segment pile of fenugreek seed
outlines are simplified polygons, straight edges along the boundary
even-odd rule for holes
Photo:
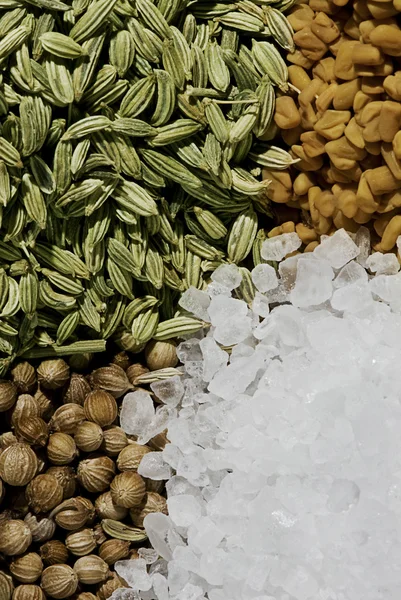
[[[266,169],[264,176],[274,180],[265,193],[279,209],[282,205],[284,226],[272,231],[272,235],[296,230],[310,251],[318,244],[321,235],[342,228],[355,233],[362,223],[370,229],[374,248],[381,252],[393,251],[401,229],[401,82],[399,60],[401,53],[401,32],[399,19],[401,4],[398,0],[309,0],[292,6],[288,19],[294,30],[295,52],[287,54],[289,81],[299,90],[299,94],[284,95],[276,101],[275,118],[276,132],[291,149],[291,155],[301,160],[290,170],[276,172]]]
[[[12,368],[10,379],[0,381],[0,411],[1,415],[0,458],[0,600],[42,600],[46,598],[86,600],[107,600],[116,588],[127,586],[113,570],[114,563],[124,558],[144,557],[147,536],[143,528],[143,518],[151,512],[166,512],[166,501],[163,495],[163,483],[144,479],[136,471],[144,453],[164,448],[167,439],[162,431],[145,445],[139,445],[118,426],[118,399],[128,390],[141,385],[141,377],[157,381],[157,370],[150,377],[149,369],[138,363],[133,364],[123,351],[109,365],[97,368],[86,376],[72,371],[63,359],[45,360],[35,369],[29,362],[19,362]],[[147,362],[152,369],[174,366],[177,362],[174,343],[156,342],[147,347]]]
[[[288,89],[288,71],[281,51],[293,50],[293,31],[284,14],[296,0],[222,2],[218,3],[169,0],[0,0],[0,373],[5,373],[15,358],[39,358],[105,350],[105,340],[113,336],[123,349],[140,350],[151,337],[162,340],[181,333],[193,333],[202,325],[195,319],[174,320],[178,294],[191,286],[202,288],[211,271],[224,260],[240,263],[249,255],[257,230],[271,221],[270,202],[264,194],[268,182],[261,180],[261,165],[281,169],[295,161],[287,151],[265,142],[274,115],[275,91]]]

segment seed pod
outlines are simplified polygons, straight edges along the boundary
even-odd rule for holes
[[[12,425],[15,427],[21,419],[25,419],[35,417],[40,417],[40,407],[34,397],[28,394],[21,394],[18,398],[12,412],[11,421]]]
[[[72,373],[71,378],[68,383],[63,393],[63,403],[73,403],[78,404],[83,406],[85,399],[87,395],[91,390],[91,388],[84,376],[76,373]]]
[[[76,482],[76,475],[75,471],[72,467],[66,466],[57,466],[51,467],[46,471],[46,473],[55,477],[63,488],[63,497],[64,499],[72,497],[75,493],[77,485]]]
[[[110,573],[107,563],[98,556],[94,555],[89,555],[78,559],[74,565],[74,571],[80,583],[91,585],[99,583],[106,580]]]
[[[55,599],[62,599],[67,598],[74,594],[78,586],[78,580],[76,575],[72,568],[65,564],[58,564],[47,567],[43,572],[41,582],[42,588],[46,594]]]
[[[143,522],[146,516],[151,513],[160,512],[167,515],[168,514],[167,507],[167,502],[165,498],[159,494],[154,492],[147,492],[144,500],[141,505],[130,510],[130,516],[132,521],[135,526],[139,527],[143,527]]]
[[[60,564],[65,563],[68,559],[69,554],[65,544],[58,540],[51,540],[41,546],[39,551],[42,559],[45,564],[51,566],[49,565]]]
[[[142,366],[140,363],[136,363],[132,365],[127,369],[127,376],[132,384],[136,386],[136,379],[140,376],[149,372],[149,369],[143,365]]]
[[[7,556],[12,556],[22,554],[28,549],[32,541],[32,535],[29,528],[24,521],[11,519],[6,521],[0,522],[0,551]]]
[[[0,383],[0,413],[10,409],[15,403],[17,399],[17,387],[14,383],[7,381],[2,380]]]
[[[26,489],[26,495],[30,506],[35,513],[45,512],[49,511],[62,502],[63,498],[63,488],[55,477],[50,474],[42,474],[34,478],[28,485]]]
[[[131,508],[140,504],[145,494],[146,490],[145,484],[141,476],[132,471],[126,471],[116,476],[110,485],[110,489],[113,502],[117,505],[126,508]]]
[[[0,475],[1,479],[10,485],[15,486],[25,486],[35,475],[38,468],[38,461],[36,455],[28,444],[18,443],[10,446],[3,451],[0,456]]]
[[[81,557],[90,554],[96,547],[96,541],[94,531],[90,529],[82,529],[82,530],[72,533],[67,536],[65,541],[67,549],[73,554]]]
[[[116,418],[118,410],[116,401],[110,393],[102,390],[95,390],[88,394],[84,403],[84,407],[85,415],[87,419],[96,423],[102,427],[104,427],[112,424]]]
[[[137,471],[139,465],[144,455],[152,451],[148,446],[138,444],[134,442],[131,443],[122,450],[118,456],[117,461],[117,466],[120,471]]]
[[[103,439],[102,443],[101,448],[108,456],[117,456],[121,451],[124,448],[128,445],[128,439],[126,434],[121,427],[113,426],[103,431]]]
[[[14,589],[14,585],[11,576],[8,575],[2,571],[0,571],[0,598],[4,599],[5,600],[11,600]]]
[[[45,446],[48,438],[48,427],[44,420],[39,417],[32,416],[30,417],[22,418],[18,420],[15,426],[15,430],[18,438],[30,445],[37,446]]]
[[[53,520],[45,517],[38,520],[38,518],[30,513],[25,516],[24,521],[30,529],[32,534],[32,538],[33,542],[44,542],[52,538],[54,534],[56,526]]]
[[[41,557],[35,551],[24,555],[13,560],[10,565],[10,570],[15,579],[23,583],[34,583],[40,576],[43,570],[43,563]]]
[[[128,515],[128,510],[122,507],[115,505],[112,499],[111,492],[109,491],[102,494],[96,499],[95,504],[96,509],[97,513],[101,519],[110,519],[119,521],[124,519]]]
[[[151,371],[169,367],[176,367],[178,360],[176,349],[176,343],[172,341],[159,341],[151,340],[147,345],[145,349],[145,356],[147,365]]]
[[[78,480],[84,488],[90,492],[101,492],[108,488],[112,480],[115,473],[115,463],[108,457],[104,456],[100,456],[81,461],[78,466],[77,473]]]
[[[99,600],[108,600],[112,595],[115,590],[122,588],[127,588],[126,583],[116,574],[118,573],[113,572],[110,578],[103,583],[98,586],[97,591],[97,596]]]
[[[36,372],[33,366],[28,363],[29,362],[24,361],[17,364],[11,371],[11,377],[15,386],[20,394],[31,393],[36,385]]]
[[[52,360],[47,360],[42,362],[39,366],[37,372],[39,382],[44,388],[51,389],[57,389],[63,387],[65,383],[69,380],[70,371],[69,367],[65,361],[61,359],[56,359]]]
[[[95,510],[92,504],[88,499],[79,496],[64,501],[50,513],[50,517],[55,519],[56,523],[62,528],[70,531],[74,531],[80,529],[92,521],[95,513]]]
[[[85,416],[83,408],[78,403],[66,403],[55,411],[50,422],[50,428],[56,431],[72,435],[76,432],[77,426],[85,420]]]
[[[13,600],[45,600],[45,595],[41,588],[37,585],[28,584],[24,584],[17,587],[14,592],[13,596]]]
[[[112,565],[119,560],[125,558],[129,555],[130,543],[129,541],[112,539],[106,541],[100,546],[99,551],[99,555],[108,565]]]
[[[50,434],[47,449],[47,455],[51,463],[58,465],[65,465],[70,463],[74,460],[78,453],[74,440],[70,435],[59,432],[51,435]]]
[[[132,389],[132,385],[129,381],[125,372],[122,368],[114,364],[110,364],[109,366],[100,368],[94,371],[91,377],[93,386],[109,392],[114,398],[118,398],[124,394],[130,389]]]
[[[85,421],[77,426],[74,438],[76,444],[79,449],[85,452],[93,452],[97,450],[101,445],[103,441],[103,431],[101,427],[97,424],[91,421]]]
[[[89,592],[83,592],[73,597],[73,600],[97,600],[97,597],[93,594]]]

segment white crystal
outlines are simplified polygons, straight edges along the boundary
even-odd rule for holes
[[[362,267],[366,267],[366,261],[371,251],[371,241],[370,232],[368,228],[364,227],[360,227],[357,232],[354,239],[354,243],[358,246],[359,250],[359,254],[356,258],[356,262],[359,263]]]
[[[400,265],[398,260],[395,254],[383,254],[379,252],[374,252],[376,253],[371,254],[366,261],[366,266],[372,273],[389,275],[396,274],[400,269]]]
[[[297,271],[295,284],[290,294],[290,299],[293,305],[300,307],[317,306],[325,302],[331,297],[333,288],[332,281],[334,274],[330,264],[324,260],[299,260],[297,266]]]
[[[175,376],[168,379],[160,381],[154,382],[149,385],[159,400],[160,400],[166,405],[174,407],[178,405],[184,394],[184,388],[181,376]]]
[[[258,316],[263,318],[267,317],[270,312],[269,300],[266,296],[257,291],[256,291],[254,299],[252,303],[252,311]]]
[[[142,391],[135,391],[125,395],[122,404],[120,416],[120,424],[126,433],[133,435],[139,435],[146,429],[150,427],[155,414],[155,408],[150,394]]]
[[[208,311],[211,323],[214,327],[224,323],[227,319],[234,318],[238,319],[239,318],[247,315],[247,307],[245,303],[240,300],[223,296],[215,296],[211,302]]]
[[[226,365],[228,361],[228,354],[223,350],[220,347],[212,337],[205,337],[200,343],[203,359],[203,368],[202,377],[205,382],[209,382],[220,368]]]
[[[253,269],[251,274],[252,280],[256,287],[260,292],[267,292],[274,289],[278,286],[279,282],[277,276],[276,271],[271,265],[262,263],[258,265]]]
[[[298,235],[295,233],[286,233],[267,239],[262,243],[261,251],[261,255],[264,260],[276,261],[280,261],[287,255],[297,250],[301,246],[302,242]]]
[[[164,462],[163,457],[161,452],[149,452],[142,457],[142,458],[138,468],[138,473],[144,477],[150,478],[156,480],[164,480],[168,479],[171,475],[171,469],[169,465]]]
[[[326,260],[333,268],[338,269],[342,267],[351,260],[357,257],[360,251],[358,247],[344,229],[337,230],[332,236],[326,237],[315,249],[313,253],[317,258]]]
[[[114,566],[117,573],[123,579],[135,590],[141,590],[146,591],[150,589],[152,585],[151,579],[147,572],[146,563],[143,559],[139,558],[134,560],[127,560],[117,561]]]
[[[177,526],[182,527],[188,527],[199,519],[201,515],[201,506],[194,496],[182,494],[182,495],[173,496],[169,498],[167,504],[170,517]]]
[[[211,277],[212,281],[222,285],[227,289],[232,290],[236,288],[240,285],[242,280],[242,276],[240,272],[238,267],[234,264],[222,264],[212,273]]]
[[[208,320],[208,309],[210,302],[210,298],[207,292],[202,291],[192,286],[183,293],[179,301],[179,305],[185,310],[192,314],[196,317],[203,320]]]

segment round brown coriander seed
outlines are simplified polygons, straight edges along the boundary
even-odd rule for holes
[[[90,492],[102,492],[108,488],[115,474],[115,465],[113,460],[106,456],[98,456],[100,457],[89,458],[80,462],[77,471],[77,476],[78,480],[84,488]]]
[[[22,441],[34,446],[45,446],[48,438],[48,427],[46,423],[42,418],[35,416],[25,417],[18,420],[15,426],[16,433]]]
[[[26,489],[26,496],[30,506],[35,513],[48,512],[63,501],[63,488],[55,477],[49,474],[42,474],[34,478],[28,485]]]
[[[102,544],[99,549],[99,555],[107,564],[112,565],[116,562],[127,557],[129,554],[130,546],[130,542],[128,541],[116,539],[109,539]]]
[[[33,366],[28,362],[24,361],[17,364],[11,371],[11,377],[18,390],[19,393],[23,394],[32,392],[36,384],[36,372]]]
[[[68,560],[69,554],[65,544],[58,540],[50,540],[41,546],[39,551],[42,559],[45,564],[49,566],[52,565],[65,563]]]
[[[83,406],[86,395],[92,390],[88,382],[84,376],[76,373],[72,373],[71,377],[63,392],[63,403],[74,403]]]
[[[103,436],[104,436],[102,428],[97,424],[91,421],[85,421],[78,425],[75,433],[74,438],[76,444],[79,449],[85,452],[93,452],[97,450],[101,445],[103,441]]]
[[[75,493],[77,485],[76,480],[76,474],[74,468],[69,466],[54,466],[47,469],[46,473],[55,477],[63,488],[63,495],[64,499],[72,497]]]
[[[91,585],[99,583],[106,580],[110,573],[108,564],[98,556],[94,555],[89,555],[79,558],[74,565],[74,571],[80,583]]]
[[[103,390],[94,390],[87,395],[84,404],[84,409],[87,420],[97,423],[99,426],[104,427],[111,425],[117,417],[118,409],[116,401],[111,394]]]
[[[117,426],[111,426],[103,431],[103,441],[101,447],[104,452],[109,456],[116,456],[120,453],[122,449],[126,447],[128,443],[128,439],[126,434],[121,427]]]
[[[55,431],[73,435],[76,432],[77,426],[85,420],[85,415],[82,406],[76,403],[66,403],[59,407],[54,413],[50,421],[50,428]]]
[[[36,474],[38,467],[38,461],[35,452],[31,449],[29,445],[22,443],[17,443],[6,448],[0,455],[0,478],[11,486],[25,486]]]
[[[30,529],[24,521],[12,519],[0,522],[0,552],[8,556],[13,556],[23,554],[29,547],[32,541],[32,535]]]
[[[11,382],[4,380],[0,380],[0,412],[4,412],[10,409],[15,403],[17,399],[17,387]]]
[[[128,509],[115,505],[112,499],[111,492],[107,491],[96,498],[95,505],[97,513],[101,519],[110,519],[119,521],[124,519],[128,513]]]
[[[10,566],[10,570],[15,579],[22,583],[28,584],[29,583],[34,583],[40,576],[43,570],[43,563],[41,558],[36,552],[31,552],[13,560]]]
[[[67,536],[65,541],[67,549],[73,554],[80,557],[88,555],[96,548],[96,541],[94,531],[90,529],[84,529],[72,533]]]
[[[152,451],[148,446],[138,444],[135,442],[129,444],[124,448],[123,448],[118,456],[117,461],[117,466],[120,471],[137,471],[140,463],[144,455]]]
[[[25,516],[24,521],[30,529],[32,534],[32,538],[33,542],[44,542],[52,538],[54,534],[56,526],[53,520],[45,517],[39,519],[35,516],[29,513]]]
[[[49,439],[47,447],[47,455],[51,463],[58,465],[65,465],[71,463],[77,455],[77,448],[74,439],[68,434],[58,432],[49,436]]]
[[[42,589],[37,585],[28,584],[24,584],[17,587],[14,591],[12,598],[12,600],[45,600],[46,598],[44,593]]]
[[[78,586],[78,579],[73,569],[69,566],[65,564],[57,564],[48,567],[42,572],[41,584],[43,591],[49,596],[56,599],[63,599],[68,598],[73,594],[74,594]]]
[[[70,369],[67,363],[62,359],[44,360],[39,366],[37,370],[38,382],[45,388],[54,390],[63,387],[68,382],[70,374]]]
[[[176,346],[175,342],[171,341],[160,341],[152,340],[146,345],[145,352],[146,363],[150,370],[152,371],[170,367],[174,367],[177,365],[178,361]]]
[[[131,508],[140,505],[146,493],[146,487],[142,477],[135,472],[131,471],[127,471],[122,473],[121,473],[114,478],[110,485],[110,490],[113,502],[117,505],[126,508]]]
[[[7,600],[11,600],[14,589],[13,581],[11,576],[7,574],[3,571],[0,571],[0,598]]]

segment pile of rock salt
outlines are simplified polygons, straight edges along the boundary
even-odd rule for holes
[[[150,395],[138,391],[125,396],[120,422],[127,432],[139,435],[142,444],[167,425],[170,443],[162,453],[146,453],[138,470],[143,476],[166,480],[169,515],[149,514],[144,523],[155,552],[144,550],[140,559],[116,563],[116,570],[134,589],[115,591],[112,599],[203,600],[399,600],[401,585],[401,275],[395,255],[370,254],[368,229],[362,228],[352,238],[343,230],[323,240],[313,253],[295,255],[279,263],[278,275],[268,263],[256,267],[251,275],[258,290],[251,310],[243,301],[233,298],[242,278],[234,264],[219,267],[207,292],[190,289],[182,297],[181,306],[212,324],[203,334],[183,342],[178,349],[184,375],[151,385],[164,406],[155,411]],[[267,260],[279,260],[300,246],[296,234],[287,234],[265,241],[262,256]],[[220,346],[233,346],[230,354]]]

